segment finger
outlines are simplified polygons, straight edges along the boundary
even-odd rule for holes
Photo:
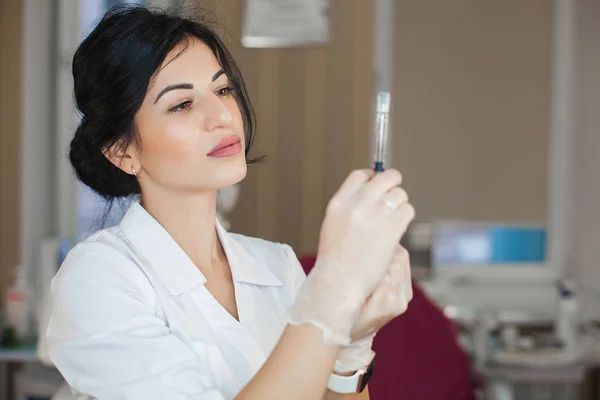
[[[392,288],[392,279],[390,274],[387,272],[384,278],[373,293],[372,297],[370,300],[370,305],[376,309],[378,313],[384,312],[385,309],[390,300],[390,295],[393,295]]]
[[[403,252],[404,262],[404,266],[403,273],[404,271],[403,285],[402,292],[404,298],[407,303],[411,300],[413,296],[412,277],[412,273],[410,259],[410,255],[408,251],[401,246]]]
[[[410,255],[408,251],[401,244],[397,244],[397,248],[395,253],[399,259],[400,259],[402,264],[405,265],[410,266]],[[409,270],[408,268],[410,275],[410,267]]]
[[[406,264],[404,270],[403,270],[405,275],[403,281],[402,293],[401,294],[404,298],[407,303],[413,298],[412,275],[410,264],[408,264],[410,263]]]
[[[402,266],[401,271],[402,276],[400,285],[396,289],[394,293],[396,299],[395,304],[395,311],[398,315],[403,314],[407,310],[409,302],[412,300],[413,294],[412,282],[411,277],[409,255],[407,251],[403,249],[405,253],[403,255],[403,262]]]
[[[393,169],[388,169],[383,172],[376,174],[368,183],[364,185],[363,189],[366,196],[372,199],[378,199],[388,192],[393,188],[399,186],[402,182],[402,177],[401,173],[397,170]]]
[[[408,258],[408,252],[399,244],[394,256],[391,265],[390,270],[392,281],[392,286],[391,288],[395,294],[400,294],[403,289],[405,284],[407,280],[410,281],[410,268]]]
[[[395,260],[391,265],[389,271],[390,276],[391,280],[391,289],[394,294],[399,293],[403,285],[405,278],[405,272],[403,271],[403,267],[400,261]]]
[[[375,301],[382,298],[382,296],[386,297],[388,293],[390,293],[394,280],[397,279],[397,275],[394,270],[394,264],[397,264],[393,256],[392,259],[384,275],[381,280],[371,294],[371,299]]]
[[[338,193],[342,192],[346,192],[353,191],[361,187],[367,182],[371,180],[375,175],[375,171],[368,169],[359,169],[351,172],[339,188]]]
[[[398,239],[398,243],[406,231],[409,225],[413,220],[415,216],[415,210],[411,203],[405,202],[400,205],[392,214],[396,225],[399,230],[400,237]]]
[[[413,292],[412,279],[408,279],[405,284],[404,290],[405,295],[405,299],[407,303],[411,301],[413,298]]]
[[[395,211],[403,204],[408,202],[408,196],[405,190],[399,187],[394,187],[383,196],[381,202],[385,206],[383,209],[390,211]]]

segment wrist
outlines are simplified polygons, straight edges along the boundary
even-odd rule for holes
[[[334,369],[334,373],[338,375],[344,375],[355,372],[369,363],[372,357],[372,350],[373,336],[355,342],[348,346],[342,347],[338,355]]]
[[[314,268],[297,292],[295,302],[288,311],[286,317],[287,322],[292,325],[311,324],[321,329],[323,333],[323,342],[329,345],[346,346],[352,344],[352,328],[360,313],[366,298],[363,292],[351,285],[344,285],[343,279],[339,279],[335,274],[328,274],[326,270]]]
[[[327,388],[334,392],[345,394],[362,392],[368,384],[369,380],[373,373],[375,364],[375,353],[371,352],[370,354],[369,361],[361,368],[353,372],[341,374],[331,373]]]

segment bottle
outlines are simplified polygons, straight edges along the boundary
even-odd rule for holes
[[[577,347],[579,340],[579,305],[573,289],[569,287],[569,285],[564,282],[558,282],[557,286],[559,297],[558,309],[557,312],[555,326],[555,334],[562,342],[565,350],[572,350]]]
[[[21,343],[27,339],[30,332],[30,316],[29,312],[30,296],[30,292],[27,287],[24,268],[20,267],[17,279],[8,289],[5,293],[4,310],[7,327],[12,329],[16,335],[16,339]]]

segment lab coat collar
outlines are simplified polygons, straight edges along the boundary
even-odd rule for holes
[[[169,234],[138,202],[134,200],[120,223],[121,229],[127,238],[145,260],[151,265],[165,285],[171,295],[179,295],[207,282],[206,278],[177,243]],[[241,282],[264,286],[278,286],[283,284],[258,257],[236,240],[235,236],[227,232],[217,219],[216,224],[217,232],[226,254],[229,262],[234,282]]]
[[[249,246],[244,246],[238,238],[243,240],[242,236],[228,233],[217,218],[216,225],[218,235],[227,257],[234,281],[262,286],[283,286],[282,281],[270,270],[265,261],[264,257],[259,257],[258,250],[264,247],[253,248]]]

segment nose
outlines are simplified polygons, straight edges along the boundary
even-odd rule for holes
[[[233,119],[233,115],[221,97],[214,94],[210,94],[204,98],[201,105],[201,111],[203,115],[204,127],[206,131],[214,131],[215,129],[227,127],[230,125]]]

